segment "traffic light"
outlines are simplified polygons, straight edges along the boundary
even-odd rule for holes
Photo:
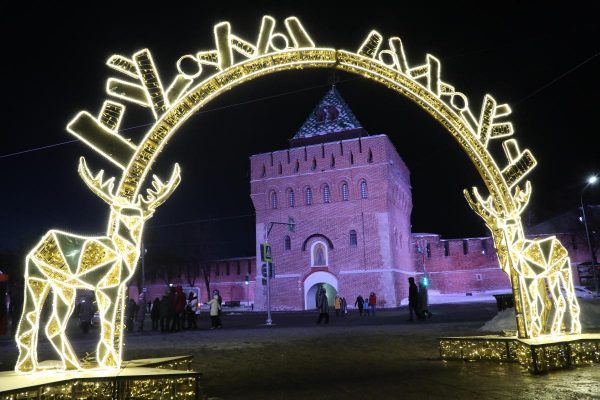
[[[428,277],[424,276],[422,280],[423,285],[426,287],[429,285],[429,281]]]
[[[263,278],[266,278],[268,273],[269,277],[269,278],[273,278],[273,264],[271,263],[264,263],[262,264],[262,268],[261,270]]]
[[[249,285],[249,274],[246,274],[245,279],[245,284],[248,285]]]

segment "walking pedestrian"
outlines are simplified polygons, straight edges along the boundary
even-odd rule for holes
[[[79,304],[78,311],[78,317],[81,329],[84,334],[88,333],[95,310],[91,298],[84,296]]]
[[[369,304],[369,308],[372,315],[373,316],[375,316],[375,311],[377,300],[376,294],[373,292],[370,293],[368,304]]]
[[[341,308],[342,316],[346,316],[344,315],[347,314],[347,303],[345,297],[342,297],[341,300]]]
[[[146,307],[145,296],[142,292],[142,294],[140,294],[136,311],[136,321],[137,321],[139,325],[138,329],[141,333],[143,330],[146,312]]]
[[[336,295],[334,301],[334,305],[336,317],[340,315],[341,305],[341,299],[339,295]]]
[[[160,325],[160,331],[165,332],[169,330],[170,324],[170,312],[172,301],[170,295],[164,294],[160,303],[159,307]]]
[[[325,289],[321,289],[319,294],[317,303],[317,307],[319,311],[319,316],[317,322],[319,324],[320,324],[322,319],[325,319],[325,324],[328,324],[329,320],[329,307]]]
[[[221,306],[219,300],[219,294],[214,294],[212,299],[208,302],[210,307],[210,311],[211,325],[210,329],[222,328],[221,318],[220,320]]]
[[[190,290],[186,306],[186,311],[188,322],[188,329],[197,329],[196,316],[196,312],[198,304],[198,299],[194,292]]]
[[[417,314],[418,298],[418,289],[416,285],[413,276],[408,278],[409,285],[409,289],[408,304],[410,318],[406,321],[413,321],[414,319],[413,314],[419,315]]]
[[[160,300],[157,296],[152,304],[150,312],[152,323],[152,330],[154,331],[158,330],[160,317],[160,312],[161,302]]]
[[[419,282],[418,307],[418,315],[419,319],[425,319],[431,318],[432,314],[428,309],[428,296],[427,287],[423,282]]]
[[[132,298],[131,298],[127,301],[125,309],[126,321],[125,323],[127,331],[132,332],[134,328],[134,322],[137,309],[137,306],[134,299]]]
[[[171,327],[171,331],[178,331],[182,329],[184,325],[184,316],[185,306],[186,302],[185,295],[181,286],[176,286],[175,293],[173,299],[173,319]]]
[[[363,312],[364,302],[364,298],[360,295],[358,295],[355,302],[354,306],[357,307],[358,307],[359,313],[359,314],[362,318]]]
[[[365,316],[369,316],[369,306],[368,302],[369,296],[365,296],[364,299],[364,308]]]

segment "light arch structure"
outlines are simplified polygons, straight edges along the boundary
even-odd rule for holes
[[[511,111],[508,105],[498,103],[491,95],[485,95],[480,110],[474,114],[466,95],[442,79],[441,61],[428,53],[421,63],[412,63],[407,59],[401,38],[395,37],[384,38],[378,31],[371,31],[355,52],[318,46],[296,17],[288,17],[280,27],[274,17],[264,16],[256,40],[247,40],[235,34],[227,21],[214,26],[214,48],[182,56],[176,63],[178,73],[166,88],[148,49],[139,50],[130,56],[112,55],[105,64],[117,75],[106,80],[106,92],[110,99],[104,102],[97,116],[83,110],[68,123],[67,130],[118,167],[123,172],[118,180],[103,180],[101,173],[93,177],[83,160],[79,171],[90,188],[104,199],[110,194],[121,207],[138,207],[150,203],[155,207],[163,203],[179,181],[178,166],[167,185],[156,178],[146,199],[140,199],[140,193],[157,157],[181,126],[195,113],[215,98],[233,88],[256,78],[281,71],[309,68],[328,68],[352,73],[383,85],[411,100],[445,127],[469,158],[483,179],[488,195],[484,198],[474,187],[472,196],[464,191],[470,206],[481,216],[492,233],[501,268],[510,276],[515,298],[518,333],[521,338],[580,333],[579,308],[574,293],[568,253],[555,237],[533,241],[525,238],[519,216],[529,201],[531,185],[523,180],[537,163],[530,150],[520,149],[513,135],[513,127],[507,118]],[[129,275],[111,275],[107,284],[113,289],[103,300],[112,310],[102,334],[103,353],[111,355],[98,360],[101,367],[118,368],[121,364],[123,320],[122,316],[126,283],[137,263],[140,251],[121,241],[118,234],[123,222],[134,224],[112,205],[106,235],[130,269]],[[122,101],[150,109],[152,125],[140,142],[135,143],[120,134],[119,130],[126,108]],[[20,353],[34,360],[37,335],[36,322],[24,311],[21,321],[32,328],[16,336]],[[41,307],[41,299],[47,295],[47,286],[42,278],[28,290],[37,308]],[[65,368],[80,367],[64,342],[56,348],[63,358]],[[52,289],[68,304],[78,283],[72,280],[68,287]],[[490,145],[500,140],[507,158],[496,161],[489,150]],[[59,247],[45,246],[46,259],[64,259],[65,255]],[[101,245],[88,250],[88,260],[103,260]],[[36,370],[29,361],[16,366],[19,372]],[[54,323],[51,333],[64,336],[64,326]],[[61,308],[60,322],[66,318],[73,308],[67,305]],[[143,230],[143,221],[131,228],[138,237]]]

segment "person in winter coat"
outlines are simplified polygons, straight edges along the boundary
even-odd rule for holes
[[[182,329],[184,324],[184,313],[185,309],[186,301],[185,295],[181,286],[176,286],[175,293],[173,299],[173,320],[171,328],[172,331],[178,331]]]
[[[79,306],[78,317],[80,324],[80,328],[85,335],[89,330],[91,323],[95,310],[91,299],[86,297],[81,300]]]
[[[317,307],[319,311],[319,317],[317,321],[320,325],[322,319],[324,318],[325,320],[324,324],[328,324],[329,320],[329,309],[328,300],[326,295],[326,291],[323,289],[321,289],[319,294],[317,303]]]
[[[342,304],[341,297],[338,295],[335,296],[334,302],[335,312],[336,316],[339,316]]]
[[[221,306],[219,300],[219,295],[215,294],[211,300],[208,303],[210,307],[211,327],[210,329],[222,328],[222,324],[220,318]]]
[[[408,304],[410,318],[406,321],[413,321],[414,319],[413,314],[416,314],[418,318],[418,310],[417,310],[419,298],[419,293],[413,277],[408,278],[409,285],[409,289]]]
[[[341,310],[342,316],[346,316],[345,315],[347,312],[347,303],[345,297],[342,297],[341,300]]]
[[[157,297],[156,297],[152,305],[150,313],[152,322],[152,330],[154,331],[158,330],[159,323],[160,317],[160,310],[161,304],[160,306],[161,300]]]
[[[167,294],[163,296],[160,302],[159,314],[160,320],[160,328],[161,332],[165,332],[169,330],[171,318],[170,313],[172,304],[172,300],[171,296]]]
[[[144,323],[146,312],[146,305],[145,298],[144,294],[141,294],[139,298],[136,313],[136,318],[135,318],[139,325],[138,331],[142,332],[143,330]]]
[[[377,298],[374,292],[372,292],[370,293],[368,302],[369,308],[372,315],[373,316],[375,316],[375,310],[377,302]]]
[[[418,307],[418,315],[419,319],[431,318],[432,314],[428,309],[428,299],[427,286],[423,282],[419,283]]]
[[[137,306],[134,299],[130,298],[126,304],[125,311],[126,320],[125,323],[127,331],[132,332],[134,328],[134,322],[137,310]]]
[[[196,316],[196,312],[198,304],[198,299],[195,295],[193,291],[190,291],[187,301],[186,307],[186,311],[188,323],[188,329],[197,329]]]
[[[360,295],[358,295],[354,305],[356,307],[358,307],[360,317],[361,316],[363,315],[364,302],[364,298]]]

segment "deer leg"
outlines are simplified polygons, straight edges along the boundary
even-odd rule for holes
[[[19,354],[15,369],[16,372],[32,372],[38,369],[37,353],[37,348],[40,312],[48,293],[50,287],[46,278],[41,277],[36,265],[28,258],[26,262],[26,270],[23,308],[16,334],[16,342],[19,350]],[[32,269],[34,273],[30,275]]]
[[[120,367],[120,354],[115,347],[115,336],[122,335],[122,328],[120,318],[118,318],[119,302],[123,301],[120,295],[121,291],[119,285],[114,287],[98,289],[96,291],[96,299],[99,311],[101,328],[100,339],[97,348],[97,359],[99,367],[108,368],[116,368]]]
[[[551,335],[559,335],[563,332],[564,322],[563,320],[566,308],[566,303],[563,295],[561,291],[560,284],[559,274],[552,274],[547,278],[549,283],[549,287],[553,300],[555,308],[551,326]]]
[[[540,323],[540,319],[538,303],[539,299],[538,290],[538,278],[530,278],[528,279],[523,279],[524,281],[522,287],[525,288],[525,300],[527,313],[529,317],[529,325],[530,327],[529,332],[532,337],[536,337],[540,336],[542,329]]]
[[[570,325],[569,330],[565,333],[572,334],[580,334],[582,330],[580,319],[580,307],[575,293],[570,266],[570,262],[567,262],[565,266],[562,267],[559,274],[559,278],[563,286],[566,297],[566,301],[568,305],[570,317]]]
[[[47,323],[46,328],[46,335],[49,340],[61,358],[65,369],[81,369],[78,358],[73,350],[71,345],[65,334],[67,324],[75,306],[75,289],[59,284],[53,284],[53,309],[50,318]]]

